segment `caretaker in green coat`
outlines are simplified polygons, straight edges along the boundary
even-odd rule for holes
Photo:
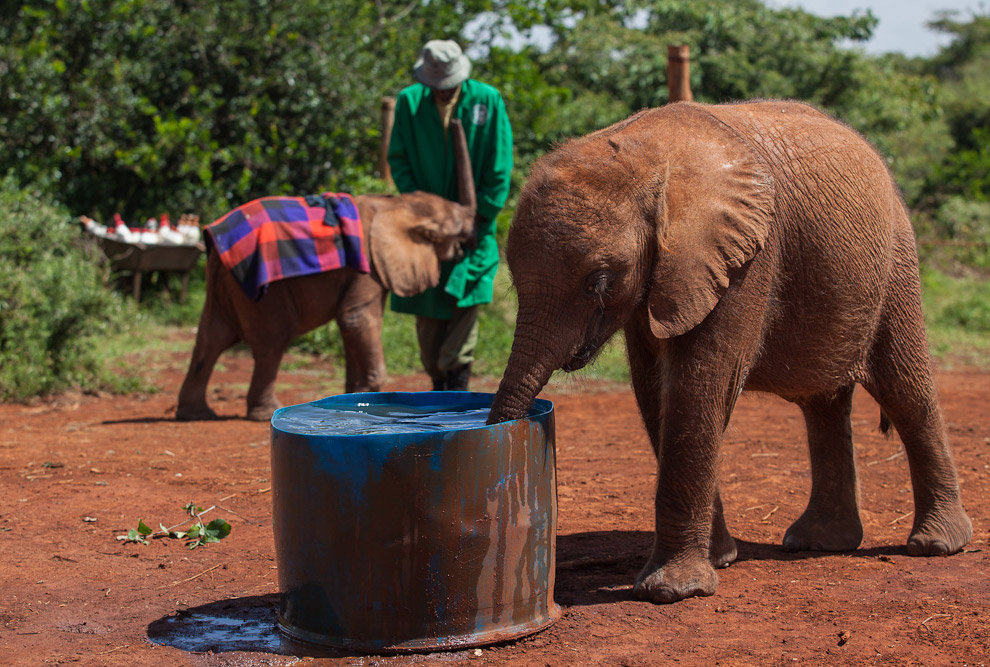
[[[458,202],[458,188],[452,139],[447,135],[451,118],[460,118],[464,129],[477,193],[477,244],[462,257],[442,264],[439,285],[413,297],[390,297],[393,311],[416,315],[416,327],[422,363],[433,382],[433,390],[467,390],[478,334],[478,306],[492,301],[493,283],[499,260],[495,232],[495,218],[508,197],[512,164],[512,131],[501,95],[493,86],[469,79],[471,64],[454,40],[434,40],[427,43],[412,72],[419,82],[402,90],[398,96],[388,154],[393,179],[400,192],[427,191]]]

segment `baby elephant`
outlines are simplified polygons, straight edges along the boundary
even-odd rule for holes
[[[931,369],[921,307],[918,262],[911,223],[884,161],[860,135],[811,107],[796,103],[766,101],[716,106],[682,102],[642,112],[599,132],[571,141],[541,159],[527,179],[508,238],[507,259],[518,294],[519,310],[511,355],[491,409],[491,423],[522,417],[555,369],[571,371],[586,365],[614,332],[624,331],[634,393],[658,460],[654,549],[633,590],[638,598],[664,603],[716,591],[716,571],[736,558],[736,546],[725,525],[717,481],[718,449],[738,396],[743,389],[774,393],[800,406],[806,420],[812,471],[810,504],[784,535],[785,550],[850,550],[859,546],[862,535],[850,417],[854,385],[863,385],[882,407],[881,428],[896,427],[905,447],[914,489],[915,516],[906,550],[913,555],[948,555],[961,550],[973,534],[963,507]]]
[[[253,300],[215,252],[211,250],[206,266],[206,298],[187,375],[180,389],[176,414],[178,421],[217,418],[205,399],[208,381],[219,355],[239,341],[246,341],[254,357],[254,368],[247,396],[247,419],[267,421],[280,405],[273,390],[282,355],[293,339],[335,318],[342,335],[346,358],[346,392],[379,391],[387,376],[381,336],[383,310],[388,290],[409,297],[439,283],[441,261],[452,259],[474,233],[475,190],[462,127],[454,120],[454,147],[462,202],[451,202],[437,195],[419,192],[394,196],[366,195],[353,197],[363,230],[362,248],[369,249],[367,273],[350,266],[271,282],[259,300]]]

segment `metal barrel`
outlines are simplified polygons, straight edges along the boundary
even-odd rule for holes
[[[555,436],[553,403],[538,399],[526,418],[496,425],[428,432],[345,435],[306,432],[285,425],[296,406],[281,408],[272,418],[271,440],[273,519],[280,597],[278,625],[282,633],[306,642],[354,651],[386,653],[459,649],[505,641],[543,630],[560,617],[560,609],[553,600],[556,532]],[[304,406],[330,407],[400,405],[423,411],[490,407],[493,394],[466,392],[389,392],[337,395]]]

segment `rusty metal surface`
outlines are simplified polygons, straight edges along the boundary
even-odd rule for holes
[[[287,635],[309,642],[365,652],[394,652],[464,648],[517,638],[546,628],[561,615],[553,600],[556,526],[555,432],[552,402],[537,400],[527,419],[491,426],[438,432],[340,436],[287,433],[276,427],[282,409],[274,414],[271,440],[273,516],[280,593],[279,626]],[[488,408],[493,395],[467,392],[353,394],[322,400],[326,401],[379,401],[418,406],[455,403]]]

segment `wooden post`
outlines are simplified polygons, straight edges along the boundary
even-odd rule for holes
[[[179,302],[181,304],[185,304],[188,284],[190,272],[187,271],[182,274],[181,287]]]
[[[389,164],[387,158],[391,133],[393,125],[395,105],[396,101],[394,97],[383,97],[381,108],[381,126],[382,130],[380,158],[379,168],[381,179],[385,181],[389,186],[393,185]]]
[[[668,56],[667,74],[668,78],[669,102],[684,101],[692,101],[693,97],[691,93],[689,68],[690,62],[690,47],[687,45],[667,46]]]

